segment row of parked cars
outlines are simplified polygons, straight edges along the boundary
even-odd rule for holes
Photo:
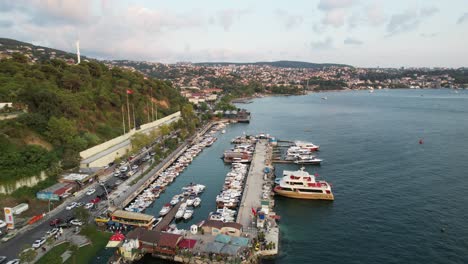
[[[19,264],[20,262],[20,260],[18,259],[15,259],[11,260],[5,263],[6,264]],[[0,264],[5,262],[7,259],[8,258],[4,256],[0,256]]]

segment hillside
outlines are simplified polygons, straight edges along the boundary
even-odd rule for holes
[[[95,61],[83,62],[77,66],[58,59],[39,61],[31,64],[31,59],[21,54],[13,53],[10,59],[0,59],[0,102],[13,102],[15,109],[27,112],[14,119],[0,121],[0,181],[4,182],[36,174],[43,169],[50,168],[60,160],[61,168],[70,168],[77,165],[80,151],[123,133],[122,120],[122,110],[126,108],[127,89],[134,92],[128,96],[131,114],[131,122],[133,127],[133,108],[136,126],[150,121],[149,108],[151,101],[158,105],[158,114],[159,118],[179,110],[186,101],[178,92],[166,82],[146,77],[139,73],[129,71],[116,67],[110,69],[103,64]],[[123,114],[127,119],[127,112]]]
[[[76,62],[76,54],[63,51],[46,47],[41,46],[37,46],[32,44],[6,38],[0,38],[0,58],[5,57],[11,57],[12,54],[16,52],[23,54],[31,60],[40,62],[52,59],[59,59],[68,60]],[[89,59],[86,57],[81,55],[81,59],[84,60]]]
[[[282,68],[314,68],[339,67],[351,67],[353,66],[343,64],[323,63],[324,64],[296,61],[285,61],[281,60],[283,61],[264,62],[242,63],[220,62],[206,62],[194,63],[195,65],[204,66],[215,66],[220,65],[218,66],[235,65],[256,65],[260,66],[264,65]]]

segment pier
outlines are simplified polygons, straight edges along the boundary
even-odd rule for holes
[[[264,170],[266,165],[267,157],[267,140],[262,139],[257,142],[245,185],[243,194],[236,221],[241,224],[245,227],[252,227],[253,215],[252,209],[257,208],[261,206],[260,202],[262,198],[261,195],[262,190],[262,186],[264,183]]]
[[[157,231],[161,231],[167,227],[173,220],[174,219],[177,212],[182,203],[186,202],[187,198],[186,196],[183,200],[178,203],[165,215],[161,221],[153,230]]]

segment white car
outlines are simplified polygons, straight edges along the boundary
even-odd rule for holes
[[[87,194],[88,196],[93,194],[97,191],[94,189],[90,189],[86,192],[86,196]]]
[[[19,264],[20,262],[20,260],[18,259],[14,259],[9,261],[5,264]]]
[[[46,240],[44,238],[40,238],[40,239],[35,240],[33,244],[32,243],[32,248],[36,248],[35,249],[39,248],[43,245],[45,244]]]
[[[137,170],[138,169],[138,165],[133,165],[132,168],[132,170]]]
[[[0,228],[6,227],[6,225],[7,225],[4,221],[0,220]]]
[[[67,206],[66,209],[67,210],[71,210],[75,208],[76,206],[77,208],[77,203],[75,202],[73,202]]]
[[[113,176],[117,177],[120,176],[120,171],[115,171],[117,172],[114,172]]]
[[[120,172],[126,172],[128,169],[128,167],[126,166],[124,166],[120,168]]]
[[[87,203],[84,208],[86,209],[90,209],[95,205],[92,203]]]
[[[79,220],[75,219],[71,221],[70,220],[70,224],[77,226],[82,226],[83,224],[84,223]]]
[[[51,237],[55,235],[59,232],[59,229],[58,228],[54,228],[46,232],[46,236],[48,237]]]

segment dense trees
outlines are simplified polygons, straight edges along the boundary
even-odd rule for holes
[[[141,73],[127,71],[117,67],[110,69],[103,64],[95,61],[84,61],[78,65],[71,65],[62,60],[55,59],[33,64],[22,54],[14,54],[11,59],[0,60],[0,102],[11,102],[22,107],[25,113],[14,120],[0,121],[0,141],[2,148],[0,155],[0,179],[14,179],[35,175],[59,160],[64,168],[76,166],[79,160],[79,152],[89,147],[122,134],[122,117],[127,118],[126,108],[126,92],[128,88],[134,92],[129,96],[132,126],[134,114],[137,125],[146,122],[151,100],[163,101],[169,107],[158,107],[158,116],[161,117],[178,111],[182,105],[188,102],[166,82],[144,77]],[[43,144],[52,144],[52,150]]]

